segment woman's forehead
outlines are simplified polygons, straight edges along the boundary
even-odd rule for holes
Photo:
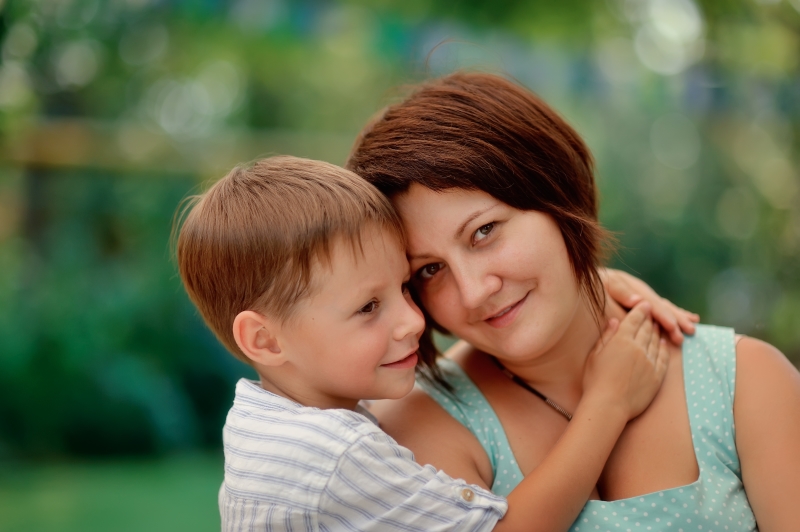
[[[414,184],[407,192],[393,199],[406,233],[408,254],[413,257],[424,255],[427,248],[435,248],[444,242],[458,241],[473,221],[500,208],[507,207],[506,204],[482,191],[456,188],[442,191],[436,191]]]
[[[437,219],[441,222],[454,222],[454,215],[463,220],[464,216],[470,216],[477,212],[485,211],[503,203],[486,192],[461,188],[454,188],[442,190],[433,190],[418,184],[412,184],[406,192],[395,197],[393,202],[404,223],[426,220]]]

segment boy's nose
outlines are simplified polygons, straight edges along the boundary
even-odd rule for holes
[[[425,328],[425,322],[424,317],[421,311],[409,296],[406,298],[402,317],[400,323],[395,330],[395,339],[399,341],[412,334],[415,336],[419,335]]]

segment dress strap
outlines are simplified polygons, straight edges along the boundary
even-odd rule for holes
[[[713,473],[717,459],[741,479],[741,469],[736,449],[733,410],[736,374],[736,343],[733,329],[706,325],[699,325],[694,336],[687,336],[683,346],[683,358],[685,389],[688,410],[693,441],[701,475]]]

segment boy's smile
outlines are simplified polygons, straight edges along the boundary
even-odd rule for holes
[[[424,318],[412,300],[405,285],[409,279],[409,267],[402,247],[395,236],[375,226],[369,226],[361,233],[361,245],[336,238],[331,243],[330,265],[318,262],[314,265],[310,296],[299,302],[293,312],[276,334],[277,342],[287,361],[279,369],[281,376],[271,382],[284,394],[305,405],[323,408],[354,408],[359,399],[400,398],[413,388],[417,359],[418,339],[424,328]]]
[[[382,367],[403,369],[410,367],[415,367],[417,363],[418,359],[416,348],[413,353],[395,362],[390,363],[382,364]]]

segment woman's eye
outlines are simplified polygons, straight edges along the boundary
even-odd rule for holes
[[[440,263],[433,263],[424,266],[418,270],[417,274],[421,279],[426,280],[432,278],[441,268]]]
[[[484,225],[477,229],[473,236],[473,242],[478,242],[482,240],[488,236],[492,231],[496,223],[492,222]]]
[[[378,302],[376,301],[371,301],[359,309],[359,314],[370,314],[374,312],[378,307]]]

